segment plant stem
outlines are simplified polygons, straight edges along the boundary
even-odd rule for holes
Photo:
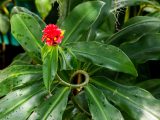
[[[57,73],[57,77],[61,84],[62,84],[69,87],[74,88],[80,88],[86,85],[86,83],[87,85],[89,81],[89,77],[88,73],[82,70],[78,70],[74,73],[73,74],[71,77],[71,79],[77,74],[83,74],[85,77],[85,79],[83,83],[77,84],[71,84],[61,79],[59,75]]]

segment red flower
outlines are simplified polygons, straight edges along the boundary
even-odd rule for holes
[[[54,46],[61,43],[62,40],[64,36],[63,37],[64,31],[58,28],[59,27],[53,24],[50,24],[46,26],[43,31],[42,41],[44,42],[44,40],[46,44],[50,46]]]

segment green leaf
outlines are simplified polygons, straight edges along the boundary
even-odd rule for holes
[[[43,98],[42,98],[46,93],[42,85],[42,84],[37,83],[39,84],[34,84],[30,86],[26,87],[22,89],[19,89],[10,93],[6,96],[4,98],[0,99],[0,119],[3,120],[17,120],[15,119],[22,120],[26,120],[30,114],[31,114],[35,107],[37,107],[43,100]]]
[[[160,27],[160,19],[151,17],[147,17],[147,19],[145,19],[142,17],[135,17],[131,19],[130,20],[126,27],[125,27],[118,32],[116,33],[108,39],[106,41],[107,44],[114,44],[118,46],[122,43],[125,42],[129,41],[133,41],[137,39],[143,35],[149,33],[154,33],[159,31]]]
[[[72,97],[72,100],[74,104],[78,109],[79,107],[79,111],[80,110],[87,115],[90,115],[88,106],[86,96],[84,91],[83,91],[81,92],[80,92],[76,95]]]
[[[45,45],[42,50],[43,67],[43,78],[44,84],[48,91],[49,90],[50,92],[50,87],[52,83],[52,82],[54,79],[57,72],[58,64],[58,46],[51,46]]]
[[[63,49],[60,47],[58,48],[59,52],[60,57],[59,55],[60,66],[60,70],[71,70],[77,68],[77,60],[75,56],[69,48]]]
[[[50,0],[35,0],[35,3],[36,7],[43,19],[47,16],[52,8],[52,1]]]
[[[21,53],[16,56],[13,60],[11,64],[12,65],[21,65],[28,64],[28,65],[32,63],[32,58],[28,56],[29,55],[25,52],[26,53]]]
[[[97,65],[103,67],[116,71],[118,71],[131,74],[135,76],[137,76],[137,74],[136,70],[134,66],[130,60],[125,53],[118,48],[111,45],[107,45],[95,42],[75,42],[77,43],[70,44],[71,49],[75,55],[76,55],[78,59],[86,61],[92,62],[92,63]]]
[[[62,120],[62,116],[67,104],[68,98],[68,97],[70,90],[68,87],[61,87],[63,88],[59,88],[53,96],[52,96],[47,100],[40,105],[31,115],[28,119],[29,120],[38,120],[36,119],[45,120]]]
[[[37,21],[41,27],[42,31],[46,25],[46,24],[38,15],[33,12],[29,11],[28,9],[24,7],[15,6],[12,8],[11,15],[11,16],[15,15],[13,14],[24,13],[22,12],[27,13],[33,16]]]
[[[113,5],[113,9],[110,11],[112,12],[118,9],[123,8],[127,6],[132,6],[144,4],[144,5],[149,4],[147,5],[152,5],[153,6],[157,4],[157,2],[149,0],[120,0],[116,1],[116,0],[112,2],[114,2]],[[107,0],[103,0],[105,1]]]
[[[160,118],[160,101],[154,98],[150,93],[143,89],[133,86],[127,86],[116,83],[106,78],[102,77],[95,77],[90,81],[101,90],[102,90],[106,97],[122,110],[126,112],[129,116],[136,120],[159,120]]]
[[[100,1],[88,1],[90,2],[85,2],[75,7],[71,13],[69,15],[64,21],[64,22],[61,27],[61,28],[66,31],[65,32],[64,36],[65,36],[62,42],[62,46],[64,44],[66,44],[77,41],[78,39],[79,37],[80,39],[81,33],[85,32],[85,30],[86,30],[97,20],[100,13],[104,5],[104,2]]]
[[[91,85],[89,85],[85,87],[85,92],[88,99],[88,102],[91,114],[92,114],[92,119],[97,120],[123,120],[123,118],[119,110],[118,110],[108,102],[103,93],[99,90],[93,86]]]
[[[10,26],[9,19],[7,16],[0,13],[0,31],[2,34],[6,34],[9,30]]]
[[[149,79],[151,80],[146,80],[142,82],[140,82],[137,84],[136,85],[142,88],[149,90],[149,91],[155,88],[158,88],[160,85],[160,79]]]
[[[13,35],[18,41],[28,54],[35,60],[40,63],[41,62],[41,58],[40,56],[41,50],[43,43],[41,42],[42,32],[41,26],[39,24],[35,19],[34,17],[26,13],[18,13],[20,14],[16,14],[12,16],[11,21],[11,30]]]
[[[56,0],[56,1],[59,5],[58,9],[59,11],[59,15],[58,24],[61,24],[68,15],[70,13],[74,7],[83,2],[85,1],[77,0]]]
[[[160,99],[160,86],[159,88],[160,84],[160,79],[149,79],[151,80],[146,80],[137,84],[136,85],[142,88],[147,90],[152,93],[152,95],[159,99]]]
[[[6,95],[7,93],[11,91],[17,87],[24,86],[24,85],[31,84],[36,81],[40,80],[42,77],[42,67],[39,65],[13,65],[11,66],[10,66],[5,69],[0,71],[0,96]]]
[[[143,63],[149,60],[159,60],[160,58],[160,35],[158,32],[157,34],[153,33],[154,34],[150,33],[152,34],[147,34],[141,37],[138,41],[130,43],[129,42],[127,43],[122,44],[120,47],[131,59],[138,63]]]

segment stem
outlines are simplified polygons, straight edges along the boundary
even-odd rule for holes
[[[129,17],[130,9],[130,7],[127,7],[126,10],[125,14],[124,23],[128,21]]]
[[[62,84],[72,88],[80,88],[86,85],[86,83],[87,85],[89,81],[89,77],[88,73],[82,70],[78,70],[74,73],[73,74],[71,77],[71,79],[77,74],[83,74],[85,77],[85,81],[83,83],[79,84],[71,84],[67,82],[66,82],[60,78],[61,77],[57,74],[58,79],[61,83]]]

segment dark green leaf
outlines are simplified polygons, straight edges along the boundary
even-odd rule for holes
[[[36,107],[42,102],[43,98],[42,98],[46,93],[42,85],[42,84],[37,83],[39,84],[34,84],[28,87],[22,88],[24,89],[19,89],[10,93],[5,97],[0,100],[0,119],[7,120],[26,120],[30,114],[31,114],[35,107]]]
[[[120,112],[113,106],[109,103],[102,92],[97,89],[93,86],[91,85],[89,85],[85,87],[85,92],[87,97],[90,110],[91,114],[92,114],[92,118],[95,120],[123,120],[123,118]]]
[[[159,99],[160,99],[160,86],[159,88],[160,84],[160,79],[152,79],[148,80],[141,82],[137,84],[136,85],[151,92],[153,96],[154,96]]]
[[[27,55],[29,54],[25,53],[21,53],[17,55],[13,60],[11,64],[12,65],[18,65],[31,64],[32,60],[32,58]]]
[[[58,9],[59,11],[59,15],[58,24],[61,24],[71,11],[74,7],[83,2],[85,1],[77,0],[56,0],[56,3],[57,1],[59,5]]]
[[[154,5],[152,6],[157,5],[157,2],[149,0],[119,0],[117,1],[112,1],[114,2],[113,5],[113,9],[111,10],[112,12],[118,9],[123,8],[127,6],[132,6],[144,4]],[[107,0],[103,0],[105,1]]]
[[[41,79],[42,77],[42,68],[39,64],[38,66],[36,65],[12,65],[5,69],[0,71],[0,96],[6,95],[6,94],[14,89],[14,88],[22,86],[29,84],[30,84]]]
[[[118,32],[116,33],[107,40],[106,39],[106,43],[110,43],[114,44],[118,46],[122,43],[124,42],[131,41],[138,39],[140,37],[145,34],[150,33],[158,32],[160,29],[160,19],[151,17],[147,17],[147,19],[145,19],[142,17],[136,17],[132,19],[130,19],[129,25],[128,25],[122,29]]]
[[[89,2],[85,2],[79,5],[73,9],[73,10],[65,20],[63,24],[62,25],[62,29],[65,30],[65,35],[63,36],[65,36],[62,42],[62,45],[67,43],[67,44],[78,40],[78,38],[80,38],[82,32],[83,32],[89,28],[97,19],[104,5],[104,2],[98,1],[91,1]]]
[[[137,74],[136,70],[134,66],[130,60],[119,48],[109,45],[107,45],[95,42],[75,42],[77,43],[70,44],[71,49],[75,55],[76,55],[78,59],[87,61],[91,61],[92,63],[100,66],[103,67],[116,71],[118,71],[131,74],[135,76],[137,76]],[[84,58],[86,59],[83,59]]]
[[[42,32],[41,26],[39,24],[35,19],[34,17],[26,13],[18,13],[20,14],[16,14],[12,16],[11,21],[11,27],[12,33],[14,36],[25,50],[26,50],[26,52],[38,62],[41,62],[41,59],[40,54],[43,43],[41,42]]]
[[[49,46],[45,45],[42,50],[43,67],[43,79],[45,87],[50,91],[50,87],[52,83],[52,82],[54,79],[57,72],[58,64],[58,46]]]
[[[148,34],[141,37],[138,41],[131,43],[126,43],[121,45],[120,47],[130,58],[138,63],[143,63],[149,60],[159,60],[160,58],[160,34],[156,34],[155,33],[151,34]]]
[[[127,113],[128,115],[136,120],[159,120],[160,118],[160,101],[154,98],[150,93],[143,89],[133,86],[127,86],[116,83],[106,78],[102,77],[95,77],[91,82],[100,89],[101,89],[108,99],[111,101],[121,109]]]
[[[23,12],[27,13],[33,16],[37,21],[41,27],[41,29],[45,29],[44,28],[46,25],[44,21],[36,14],[30,11],[26,8],[24,7],[15,6],[12,8],[11,15],[12,17],[15,13],[16,14]]]
[[[77,95],[72,97],[72,99],[76,107],[77,106],[81,111],[82,112],[86,113],[84,114],[90,115],[89,112],[89,110],[86,98],[85,92],[84,91],[77,94]],[[84,111],[85,111],[86,112],[84,112]]]
[[[50,120],[48,119],[53,120],[62,120],[62,116],[67,104],[68,97],[70,90],[68,87],[61,87],[63,88],[59,88],[53,96],[52,96],[38,107],[36,111],[32,113],[30,117],[29,116],[28,120]]]

